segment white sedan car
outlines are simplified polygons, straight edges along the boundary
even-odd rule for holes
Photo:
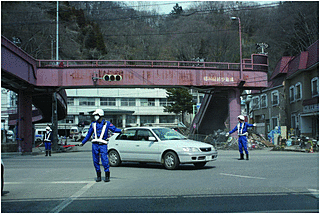
[[[150,162],[163,164],[166,169],[176,169],[181,164],[194,164],[195,167],[199,168],[204,166],[207,162],[216,160],[218,153],[214,147],[209,144],[187,139],[186,137],[177,132],[172,129],[160,127],[136,127],[134,128],[127,128],[122,131],[123,132],[115,137],[111,137],[108,145],[110,166],[119,166],[123,162],[127,161],[134,162]]]

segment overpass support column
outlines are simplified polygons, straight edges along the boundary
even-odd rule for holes
[[[18,146],[19,150],[23,153],[31,153],[32,151],[32,141],[33,137],[32,132],[32,94],[26,90],[19,90],[18,99]]]
[[[228,91],[229,105],[229,130],[233,129],[237,124],[238,122],[237,118],[239,114],[240,116],[241,110],[241,105],[240,94],[240,90],[237,88],[236,88]]]

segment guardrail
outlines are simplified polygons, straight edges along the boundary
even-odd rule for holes
[[[181,68],[196,69],[231,70],[240,70],[240,63],[216,62],[207,62],[185,61],[171,61],[149,60],[37,60],[38,67],[43,68],[52,68],[87,67],[134,67],[159,68]],[[264,70],[269,65],[265,64],[259,64],[253,63],[253,60],[249,59],[244,59],[242,65],[244,70]]]

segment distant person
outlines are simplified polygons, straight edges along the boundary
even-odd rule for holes
[[[108,154],[108,149],[107,145],[108,143],[108,139],[110,136],[108,133],[108,131],[120,133],[122,129],[118,129],[111,123],[103,119],[104,113],[105,112],[101,109],[97,109],[93,114],[94,118],[95,121],[92,122],[86,136],[83,140],[79,145],[79,146],[83,146],[90,138],[93,133],[92,148],[93,162],[97,175],[96,182],[100,182],[101,180],[101,173],[99,159],[100,161],[99,154],[101,154],[101,161],[104,168],[105,173],[105,177],[104,181],[109,183],[110,179],[110,174]]]
[[[244,122],[245,119],[243,115],[239,115],[238,118],[238,122],[239,122],[235,127],[235,128],[225,135],[228,137],[231,134],[236,131],[238,131],[238,137],[239,135],[238,143],[240,155],[240,159],[238,160],[244,160],[244,156],[243,151],[244,150],[246,154],[246,160],[249,160],[249,154],[247,148],[247,138],[248,134],[247,129],[249,127],[257,126],[254,124],[250,124],[246,122]]]
[[[44,156],[48,156],[48,153],[50,157],[51,156],[51,152],[52,136],[52,131],[50,127],[48,125],[46,128],[46,132],[44,134],[43,138],[43,142],[45,146],[46,155]]]

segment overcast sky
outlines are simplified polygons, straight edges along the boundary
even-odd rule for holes
[[[180,0],[182,1],[160,1],[156,0],[154,1],[125,1],[128,5],[133,6],[134,9],[139,10],[151,11],[154,10],[160,14],[169,14],[173,9],[173,8],[177,2],[178,3],[180,7],[181,6],[183,10],[188,9],[188,7],[198,1],[190,1],[184,0],[186,1]],[[263,1],[255,1],[263,4],[269,4],[273,2],[278,2],[276,1],[267,1],[261,0]]]
[[[127,4],[132,6],[137,10],[150,10],[148,11],[155,10],[161,14],[169,14],[173,9],[173,8],[177,2],[183,9],[187,9],[188,6],[194,2],[195,1],[126,1]]]

